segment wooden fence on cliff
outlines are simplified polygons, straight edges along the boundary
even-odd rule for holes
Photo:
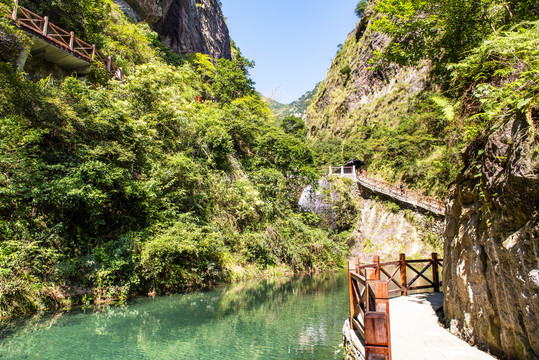
[[[378,180],[374,178],[368,177],[365,171],[358,171],[354,166],[344,167],[346,166],[336,167],[329,166],[329,175],[339,176],[351,178],[365,188],[375,192],[383,194],[401,202],[433,213],[440,216],[445,215],[445,206],[443,202],[437,199],[432,198],[410,190],[402,188],[402,190],[398,185]]]
[[[22,29],[32,35],[37,37],[58,48],[76,57],[89,63],[101,63],[107,71],[118,80],[122,80],[124,76],[122,68],[116,65],[112,60],[110,56],[106,56],[97,49],[95,44],[90,44],[75,36],[74,32],[69,32],[50,22],[47,16],[42,17],[29,10],[19,5],[17,0],[15,0],[12,12],[8,15],[11,20]]]

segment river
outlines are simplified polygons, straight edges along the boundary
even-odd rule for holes
[[[285,279],[255,280],[216,288],[210,291],[159,297],[136,299],[123,306],[112,306],[100,311],[76,311],[60,314],[44,315],[2,325],[0,336],[0,359],[166,359],[184,359],[267,360],[306,359],[326,360],[343,358],[341,329],[347,314],[347,277],[345,271],[337,274],[323,274]]]

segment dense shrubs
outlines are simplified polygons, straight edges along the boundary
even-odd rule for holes
[[[68,23],[85,30],[89,39],[100,39],[105,47],[118,50],[123,63],[129,70],[124,82],[103,80],[86,82],[71,78],[31,82],[9,65],[0,62],[0,256],[1,316],[66,305],[68,298],[101,301],[120,299],[142,291],[166,292],[207,285],[237,277],[238,269],[255,267],[261,270],[277,267],[299,270],[334,268],[341,265],[345,250],[342,244],[329,238],[327,233],[303,222],[295,212],[296,200],[302,188],[316,178],[311,151],[295,133],[288,134],[274,124],[271,113],[252,88],[246,69],[252,64],[236,52],[235,60],[220,60],[215,64],[199,53],[177,62],[163,51],[146,26],[128,23],[107,0],[82,3],[84,11]],[[69,15],[69,3],[36,3],[40,10]],[[93,23],[93,7],[98,8],[102,21]],[[197,95],[209,100],[202,104],[195,101]]]

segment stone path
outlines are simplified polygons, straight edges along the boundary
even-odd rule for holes
[[[396,298],[390,300],[390,310],[392,353],[392,360],[427,360],[440,359],[463,360],[490,360],[497,359],[461,340],[439,325],[435,310],[441,307],[443,303],[443,293],[427,293]]]

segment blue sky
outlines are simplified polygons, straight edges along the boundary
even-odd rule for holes
[[[257,91],[282,103],[288,103],[297,99],[307,91],[312,90],[317,83],[323,80],[337,51],[337,46],[345,41],[347,34],[354,29],[358,19],[354,12],[357,0],[222,0],[222,9],[230,31],[230,35],[242,51],[243,56],[255,62],[255,68],[250,71],[251,77],[255,82]]]

